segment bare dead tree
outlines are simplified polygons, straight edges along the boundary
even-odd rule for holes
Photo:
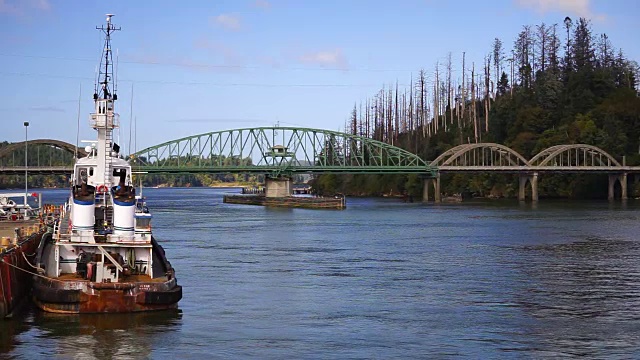
[[[510,97],[513,97],[514,83],[514,71],[515,55],[513,51],[512,52],[512,57],[509,59],[508,60],[510,63],[511,68],[510,73]]]
[[[402,105],[401,109],[402,113],[401,118],[401,131],[403,134],[408,132],[407,131],[407,100],[406,102],[407,95],[406,88],[402,96]]]
[[[426,76],[425,71],[421,69],[419,75],[419,85],[418,83],[419,91],[419,100],[418,107],[419,105],[418,114],[418,125],[416,130],[422,127],[423,135],[424,136],[425,129],[424,128],[425,120],[424,122],[425,110],[426,88]]]
[[[395,95],[395,107],[394,128],[394,135],[393,137],[395,142],[397,142],[399,133],[400,120],[399,117],[400,116],[399,109],[399,99],[398,84],[398,80],[396,80]]]
[[[393,112],[394,104],[393,106],[394,101],[393,90],[392,86],[389,86],[387,100],[387,142],[393,145],[394,141],[394,129],[393,125],[394,111]]]
[[[445,123],[446,119],[447,111],[449,112],[450,124],[453,124],[453,115],[451,109],[452,109],[451,105],[452,105],[451,99],[452,81],[452,54],[450,51],[447,56],[447,65],[446,63],[447,72],[446,76],[447,76],[446,102],[445,111]]]
[[[412,133],[415,129],[414,114],[414,106],[413,83],[413,79],[411,78],[410,86],[409,103],[409,125],[408,144],[408,148],[411,149],[412,147]]]
[[[528,88],[531,84],[532,77],[531,76],[532,69],[530,56],[532,51],[532,46],[531,27],[527,25],[523,27],[514,44],[514,60],[518,69],[518,76],[521,86]]]
[[[548,26],[544,23],[540,23],[542,24],[536,26],[536,39],[535,43],[537,47],[538,60],[535,62],[539,65],[540,71],[544,72],[546,69],[549,61],[548,57],[548,53],[550,38],[551,27]]]
[[[475,73],[475,63],[472,63],[471,88],[471,94],[472,100],[471,109],[472,113],[471,117],[473,120],[474,132],[475,142],[478,143],[478,127],[476,113],[476,96]]]
[[[502,70],[502,63],[504,59],[504,51],[502,42],[499,38],[495,38],[493,45],[493,57],[494,73],[495,77],[494,83],[497,84],[500,78]],[[495,91],[493,95],[495,99]]]
[[[557,24],[553,24],[550,31],[548,43],[548,49],[545,51],[548,55],[549,61],[549,65],[555,75],[558,76],[559,72],[559,63],[560,63],[558,54],[560,46],[560,40],[557,34]]]
[[[435,100],[433,104],[436,114],[435,118],[437,131],[439,132],[444,130],[441,118],[441,114],[442,108],[441,104],[442,100],[442,90],[440,85],[439,74],[436,74],[436,79],[433,86],[435,94]]]
[[[385,97],[386,92],[385,91],[385,87],[383,86],[384,87],[380,90],[379,97],[379,103],[378,107],[379,113],[379,121],[378,126],[380,135],[379,136],[379,141],[383,141],[384,142],[386,141],[385,136],[385,128],[386,126],[385,115],[386,110]]]
[[[357,111],[357,106],[354,102],[354,104],[350,120],[350,127],[345,128],[347,129],[348,128],[352,135],[357,135],[358,114]]]
[[[359,106],[359,121],[358,132],[358,136],[365,136],[364,133],[364,120],[363,109],[363,105],[362,101],[360,101]]]
[[[461,104],[462,108],[460,113],[462,122],[464,125],[464,114],[466,110],[466,90],[465,79],[466,75],[465,71],[465,57],[466,53],[464,52],[463,51],[462,72],[462,76],[461,97]]]
[[[489,121],[490,99],[489,95],[490,81],[490,73],[491,59],[491,55],[487,55],[485,59],[485,68],[484,95],[484,99],[485,111],[484,109],[485,117],[485,132],[489,132]]]

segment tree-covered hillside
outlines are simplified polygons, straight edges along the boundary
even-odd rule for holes
[[[524,26],[516,38],[511,50],[507,50],[500,39],[495,39],[481,66],[466,63],[463,53],[459,76],[454,73],[451,53],[444,65],[444,72],[437,63],[431,83],[424,69],[411,82],[411,86],[402,90],[396,85],[384,87],[372,98],[355,105],[345,127],[353,134],[366,136],[402,147],[427,159],[434,159],[449,148],[463,143],[494,142],[509,146],[527,158],[552,145],[582,143],[598,146],[619,159],[625,155],[627,165],[640,165],[640,100],[637,89],[639,68],[637,63],[626,58],[622,49],[616,49],[606,34],[594,34],[590,22],[582,17],[576,23],[567,17],[563,24]],[[344,176],[327,175],[316,178],[315,187],[322,193],[338,191],[356,195],[366,195],[409,192],[418,197],[421,193],[421,181],[413,176]],[[607,176],[545,175],[540,178],[540,195],[548,197],[606,197]],[[481,175],[443,175],[443,193],[473,193],[477,195],[515,196],[517,189],[517,177],[485,174]],[[640,189],[635,183],[635,197]]]

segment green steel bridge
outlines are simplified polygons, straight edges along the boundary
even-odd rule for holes
[[[440,175],[448,173],[505,173],[518,174],[520,178],[519,198],[524,200],[527,184],[531,186],[532,199],[537,199],[537,184],[539,175],[551,173],[576,173],[607,174],[609,178],[609,198],[613,197],[615,183],[622,185],[622,197],[627,198],[627,174],[640,174],[640,167],[627,165],[598,147],[585,144],[555,145],[543,150],[528,160],[518,153],[504,145],[491,143],[463,144],[449,149],[432,161],[427,161],[412,153],[395,146],[371,139],[329,130],[275,126],[218,131],[181,138],[143,149],[127,156],[136,171],[151,173],[253,173],[264,174],[271,178],[301,174],[341,173],[346,174],[388,174],[411,173],[420,175],[425,179],[424,196],[428,198],[429,188],[433,186],[436,202],[440,194]],[[29,141],[28,173],[68,174],[72,172],[73,155],[86,156],[85,151],[62,141],[44,139]],[[0,147],[0,175],[13,174],[24,174],[24,141]],[[38,149],[44,146],[61,149],[67,151],[67,159],[55,161],[40,158]]]
[[[302,173],[349,173],[376,174],[415,173],[430,177],[436,177],[437,169],[418,156],[401,148],[367,138],[334,131],[306,128],[282,127],[260,127],[220,131],[191,136],[167,142],[141,150],[131,156],[131,161],[136,170],[151,173],[260,173],[275,176]]]

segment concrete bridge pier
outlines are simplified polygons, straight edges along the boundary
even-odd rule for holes
[[[265,185],[264,187],[265,197],[269,198],[278,197],[288,197],[292,195],[292,181],[290,177],[286,176],[279,176],[275,177],[265,176]]]
[[[621,199],[625,201],[628,197],[627,190],[627,173],[620,174],[611,174],[608,176],[609,180],[608,187],[608,200],[615,200],[615,185],[616,181],[619,181],[621,186]]]
[[[527,180],[531,185],[531,197],[532,201],[537,202],[538,200],[538,172],[533,172],[535,173],[524,175],[519,175],[519,188],[518,201],[526,201],[526,188]]]
[[[429,188],[433,185],[434,191],[434,200],[437,204],[441,202],[440,179],[440,173],[437,173],[435,178],[425,178],[423,181],[423,202],[429,202]]]

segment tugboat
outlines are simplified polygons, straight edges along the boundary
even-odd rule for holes
[[[95,28],[105,33],[104,44],[94,98],[95,109],[90,118],[91,126],[98,132],[98,139],[86,148],[88,155],[75,162],[70,198],[52,233],[44,235],[38,247],[36,267],[39,275],[34,275],[33,297],[36,305],[44,311],[58,313],[116,313],[158,310],[175,308],[182,297],[182,287],[177,284],[174,270],[151,232],[151,215],[142,197],[135,194],[130,164],[118,155],[119,147],[112,139],[113,130],[119,127],[119,117],[114,108],[117,97],[115,86],[112,90],[113,68],[111,45],[111,35],[118,30],[111,22],[112,14],[107,14],[106,24]]]

